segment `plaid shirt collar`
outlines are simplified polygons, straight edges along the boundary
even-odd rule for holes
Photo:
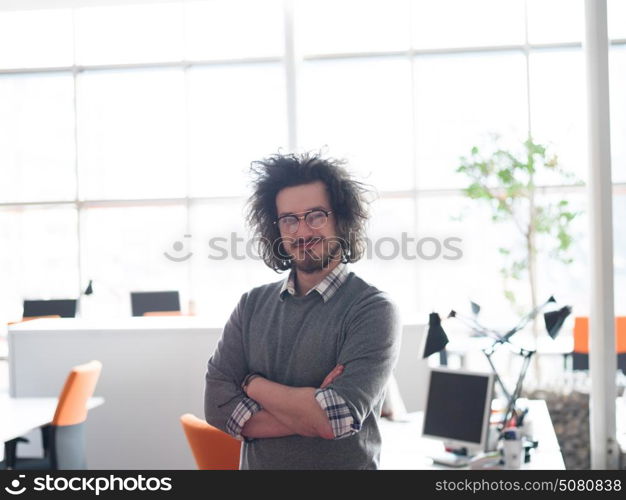
[[[348,275],[348,269],[346,263],[340,262],[322,281],[308,291],[305,295],[309,295],[311,292],[316,291],[320,294],[325,304],[330,299],[345,281]],[[292,269],[288,276],[283,282],[280,292],[280,296],[281,300],[284,300],[286,292],[293,296],[296,296],[295,283],[295,270]]]

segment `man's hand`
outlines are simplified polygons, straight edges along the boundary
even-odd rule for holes
[[[324,388],[331,384],[336,378],[342,374],[344,369],[344,365],[337,365],[329,372],[320,386],[320,388]],[[249,396],[248,389],[249,384],[251,383],[254,378],[261,377],[260,375],[256,375],[246,384],[242,384],[245,393]]]
[[[320,388],[324,388],[331,384],[337,377],[343,373],[344,365],[336,365],[334,369],[326,376],[320,387]]]
[[[243,436],[250,438],[269,438],[282,437],[296,434],[294,431],[286,426],[267,411],[265,410],[261,410],[253,415],[245,424],[241,432]]]

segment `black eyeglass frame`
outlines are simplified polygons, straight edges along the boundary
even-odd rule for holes
[[[333,210],[328,210],[317,208],[303,212],[287,214],[277,218],[273,223],[275,225],[280,228],[279,224],[281,220],[290,217],[295,217],[297,220],[297,226],[295,230],[290,232],[286,231],[289,234],[295,234],[298,230],[300,226],[300,223],[303,219],[307,225],[312,229],[319,229],[325,226],[328,220],[328,216],[334,213]],[[325,221],[322,225],[318,227],[314,227],[307,221],[307,217],[311,214],[316,212],[322,212],[325,216]]]

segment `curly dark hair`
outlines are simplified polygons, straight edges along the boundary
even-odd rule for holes
[[[356,262],[362,257],[366,249],[365,228],[368,217],[368,203],[365,195],[370,192],[366,185],[354,179],[345,167],[346,160],[322,158],[321,154],[308,152],[301,154],[276,154],[251,163],[252,184],[253,192],[247,203],[246,221],[259,241],[258,246],[259,254],[269,267],[278,272],[290,269],[292,265],[283,246],[279,229],[274,222],[277,218],[276,197],[280,190],[289,187],[321,181],[325,184],[337,223],[337,234],[342,250],[342,262]]]

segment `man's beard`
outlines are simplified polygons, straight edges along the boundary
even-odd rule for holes
[[[311,274],[326,269],[333,260],[337,260],[341,254],[341,244],[337,241],[323,239],[322,242],[322,252],[321,256],[312,250],[301,249],[300,251],[304,252],[303,258],[297,260],[294,258],[291,260],[292,264],[297,270],[307,274]]]

